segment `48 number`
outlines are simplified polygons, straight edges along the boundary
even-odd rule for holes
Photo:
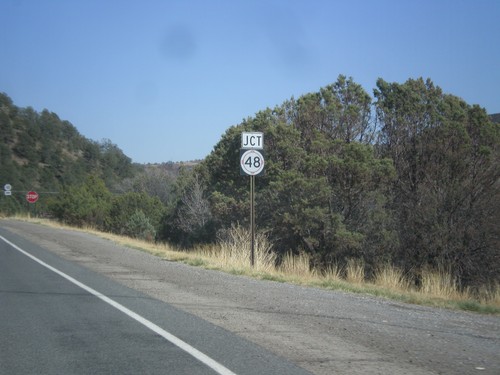
[[[258,175],[263,171],[265,162],[263,155],[259,151],[255,150],[248,150],[242,151],[241,160],[241,166],[242,174],[253,175]]]
[[[254,156],[250,155],[243,164],[247,165],[250,170],[255,169],[259,169],[261,166],[262,165],[261,158],[260,156]]]

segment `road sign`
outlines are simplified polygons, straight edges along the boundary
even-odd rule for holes
[[[265,164],[264,156],[260,151],[251,149],[252,150],[240,150],[240,162],[241,170],[242,174],[253,176],[259,175],[263,172]]]
[[[264,170],[265,163],[264,156],[262,151],[264,147],[264,136],[262,132],[242,132],[242,140],[240,154],[240,173],[243,175],[250,175],[250,206],[251,246],[251,252],[250,261],[252,268],[255,263],[255,180],[255,176],[262,174]]]
[[[4,186],[4,190],[7,191],[11,191],[12,187],[10,184],[5,184]]]
[[[264,136],[262,132],[242,132],[242,143],[241,148],[246,149],[263,149],[263,146]]]
[[[30,191],[26,194],[26,198],[29,203],[34,203],[38,200],[39,196],[35,191]]]
[[[8,190],[5,190],[4,193],[5,196],[11,196],[12,195],[12,191]]]

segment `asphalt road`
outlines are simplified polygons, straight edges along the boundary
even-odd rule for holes
[[[203,320],[113,281],[94,272],[64,260],[50,253],[31,242],[0,229],[0,374],[226,374],[307,374],[307,372],[253,344]]]
[[[57,230],[38,225],[9,220],[0,220],[0,234],[49,263],[143,316],[238,374],[291,374],[307,370],[315,374],[500,374],[500,317],[444,310],[399,303],[369,296],[321,290],[225,274],[162,260],[144,252],[120,246],[88,234],[67,230]],[[169,364],[176,362],[178,349],[153,333],[152,339],[137,322],[126,328],[123,323],[111,324],[117,319],[132,320],[96,300],[90,315],[103,315],[108,323],[91,322],[87,313],[66,325],[63,318],[48,322],[57,310],[63,310],[66,318],[83,311],[85,307],[73,307],[77,300],[88,301],[98,299],[70,286],[36,289],[41,281],[32,281],[15,288],[12,279],[24,280],[30,269],[20,273],[12,271],[13,266],[3,266],[4,260],[14,256],[11,248],[0,243],[0,273],[11,276],[0,277],[0,373],[6,373],[4,363],[15,351],[23,355],[13,362],[29,362],[31,356],[41,356],[34,361],[39,365],[56,358],[70,358],[69,363],[83,361],[86,356],[99,367],[96,371],[102,373],[123,373],[126,366],[142,366],[147,358],[158,356],[162,361],[157,370],[131,370],[130,373],[175,373],[196,373],[198,368],[205,373],[214,373],[205,367],[181,361],[179,370]],[[137,351],[121,356],[119,370],[113,371],[112,355],[102,354],[107,347],[133,346]],[[37,310],[25,308],[25,312],[18,312],[24,304],[43,299],[49,314],[40,321],[36,321]],[[115,327],[114,333],[100,335],[97,353],[87,354],[95,344],[86,345],[91,333],[109,327]],[[3,334],[10,339],[26,324],[25,342],[11,349]],[[42,339],[56,343],[55,349],[40,348],[37,342]],[[3,308],[6,299],[19,301],[19,308]],[[63,338],[70,341],[75,337],[73,354],[64,352],[69,345]],[[22,321],[10,325],[4,316]],[[25,291],[28,285],[35,288],[35,293]],[[67,288],[72,289],[63,295],[56,293]],[[63,306],[53,307],[59,298]],[[108,338],[120,342],[105,344]],[[113,310],[110,316],[100,310]],[[152,345],[159,340],[159,347]]]

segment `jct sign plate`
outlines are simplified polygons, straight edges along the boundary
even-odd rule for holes
[[[264,169],[265,162],[263,154],[261,151],[250,149],[252,150],[240,150],[240,158],[241,174],[246,175],[254,176],[262,174]]]
[[[263,133],[261,132],[243,132],[242,135],[242,139],[241,148],[246,149],[263,149],[264,137]]]

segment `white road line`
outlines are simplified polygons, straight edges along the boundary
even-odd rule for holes
[[[19,247],[2,236],[0,236],[1,239],[12,247],[41,265],[66,279],[81,288],[117,309],[135,320],[183,350],[221,375],[236,375],[236,374],[192,346],[166,331],[152,322],[141,316],[115,301],[93,289],[37,258]]]

